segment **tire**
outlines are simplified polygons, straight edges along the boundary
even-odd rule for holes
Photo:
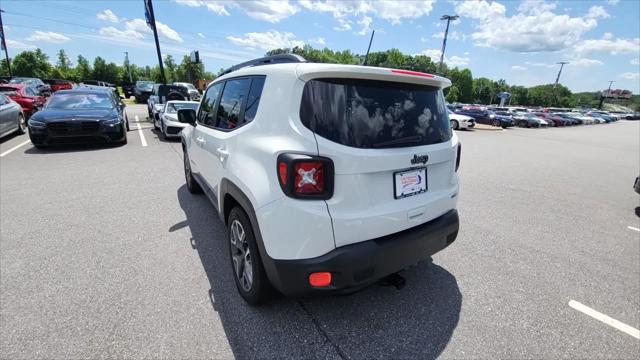
[[[32,144],[35,148],[40,149],[47,147],[44,144],[40,143],[33,143],[32,141]]]
[[[202,189],[194,178],[192,173],[190,167],[189,157],[187,152],[183,150],[183,159],[185,176],[185,180],[188,191],[193,194],[198,194],[202,193]]]
[[[496,127],[501,127],[501,124],[499,120],[494,120],[492,123],[493,126]]]
[[[237,288],[240,294],[249,305],[257,305],[266,302],[272,298],[274,291],[266,275],[260,256],[251,224],[246,214],[240,207],[236,206],[230,212],[227,223],[227,236],[232,269]]]
[[[164,125],[162,124],[162,120],[160,120],[160,125],[161,139],[163,140],[167,140],[167,136],[166,134]]]
[[[457,120],[451,120],[450,122],[451,124],[451,128],[455,130],[458,130],[459,128],[459,124]]]
[[[19,116],[19,121],[18,130],[17,130],[19,134],[25,134],[27,131],[27,124],[24,115],[20,113]]]
[[[126,130],[124,131],[123,132],[124,139],[119,143],[122,145],[126,145],[128,142],[127,135],[127,131]]]
[[[126,130],[127,132],[130,131],[130,126],[128,118],[129,117],[125,115],[126,126]]]
[[[155,130],[159,130],[159,128],[156,121],[155,116],[152,120],[153,124]]]

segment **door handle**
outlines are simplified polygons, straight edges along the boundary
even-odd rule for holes
[[[216,149],[217,154],[222,158],[220,159],[227,158],[229,156],[229,152],[222,147],[220,147]]]
[[[197,137],[196,136],[195,141],[198,143],[202,145],[203,144],[207,141],[203,140],[205,139],[201,137]]]

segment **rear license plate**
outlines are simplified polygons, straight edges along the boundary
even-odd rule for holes
[[[421,168],[417,169],[395,172],[394,175],[394,197],[398,199],[422,193],[427,191],[427,187],[426,168]]]

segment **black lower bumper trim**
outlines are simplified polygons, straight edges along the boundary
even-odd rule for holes
[[[367,241],[340,247],[322,256],[310,259],[292,260],[284,260],[264,259],[271,264],[266,264],[269,277],[272,283],[279,291],[288,296],[298,296],[317,293],[336,292],[364,286],[389,275],[404,269],[427,258],[448,246],[456,239],[459,227],[459,218],[456,210],[452,210],[431,221],[398,233]],[[332,272],[332,282],[330,286],[321,288],[315,288],[308,284],[308,275],[313,272]]]

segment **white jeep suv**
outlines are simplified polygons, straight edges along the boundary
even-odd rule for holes
[[[233,66],[208,86],[197,110],[178,110],[179,121],[191,124],[181,132],[186,184],[191,193],[204,192],[216,208],[227,229],[231,262],[238,290],[247,303],[256,304],[267,300],[274,288],[286,295],[293,296],[354,290],[396,273],[445,248],[455,240],[459,226],[457,210],[460,146],[457,136],[451,130],[442,90],[451,84],[448,79],[428,74],[404,70],[348,65],[308,63],[296,55],[277,55]]]

